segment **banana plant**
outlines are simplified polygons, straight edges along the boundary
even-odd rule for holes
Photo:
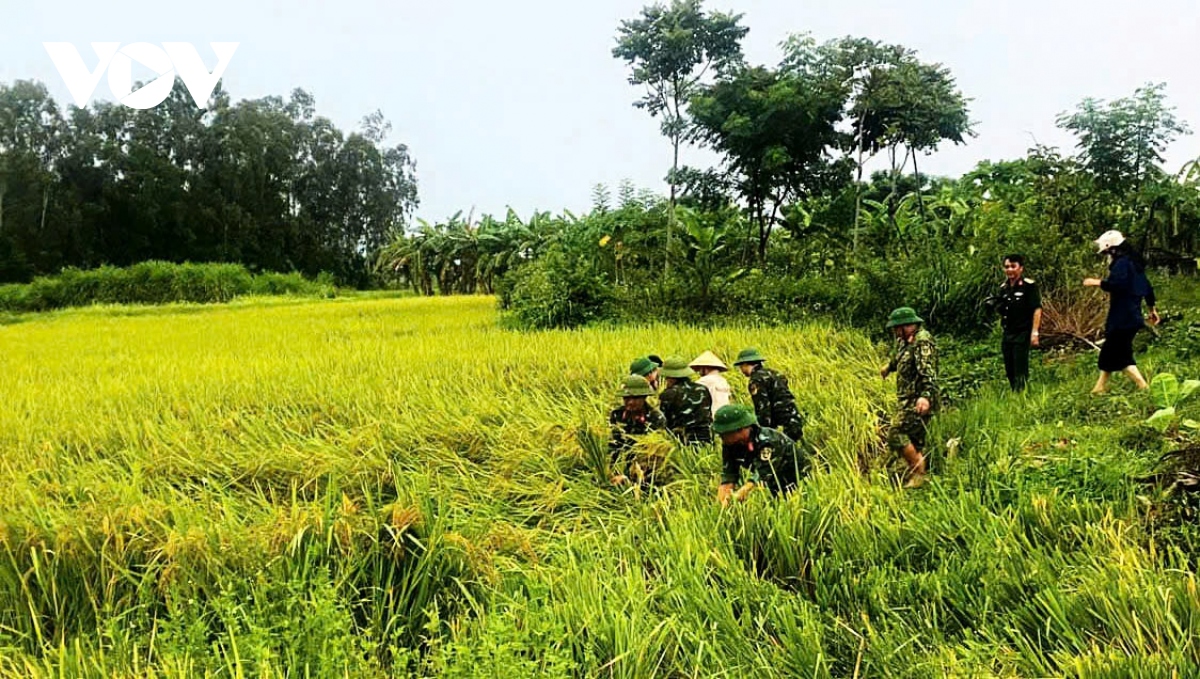
[[[1177,414],[1177,406],[1192,395],[1200,386],[1200,380],[1186,380],[1181,384],[1175,375],[1168,373],[1160,373],[1153,378],[1150,385],[1150,389],[1152,400],[1157,409],[1145,422],[1160,432],[1165,433],[1176,424]],[[1190,419],[1185,419],[1181,424],[1188,429],[1200,430],[1200,423]]]

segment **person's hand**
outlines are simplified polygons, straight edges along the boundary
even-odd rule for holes
[[[613,485],[618,486],[624,485],[629,482],[628,478],[623,474],[617,473],[612,476],[610,480]]]
[[[1040,347],[1039,335],[1039,331],[1033,331],[1031,335],[1031,347]]]
[[[920,397],[917,401],[915,405],[915,409],[918,415],[922,415],[926,414],[930,409],[930,403],[928,399],[924,397]]]
[[[1086,287],[1099,287],[1101,284],[1101,279],[1095,278],[1085,278],[1083,281],[1083,285]]]
[[[718,490],[717,499],[722,507],[728,507],[730,499],[733,494],[733,489],[731,484],[722,484]]]
[[[1156,309],[1150,309],[1149,319],[1152,325],[1157,326],[1161,321],[1160,317]]]
[[[889,374],[889,370],[888,366],[885,366],[881,368],[880,373],[882,378],[885,379],[887,378]]]

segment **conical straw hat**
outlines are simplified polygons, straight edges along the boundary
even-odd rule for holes
[[[729,369],[712,351],[705,351],[691,362],[689,366],[693,368],[706,367],[710,367],[724,371]]]

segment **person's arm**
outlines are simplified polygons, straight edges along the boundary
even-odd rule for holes
[[[881,376],[885,379],[893,372],[896,370],[899,353],[894,351],[893,354],[889,361],[881,371]]]
[[[1031,345],[1035,347],[1039,346],[1040,338],[1040,328],[1042,317],[1042,305],[1041,301],[1040,290],[1035,283],[1031,287],[1032,305],[1034,309],[1032,330],[1031,335]]]
[[[928,411],[936,397],[936,362],[933,345],[927,341],[922,341],[915,347],[918,389],[917,411],[922,414]]]
[[[722,468],[721,479],[718,491],[717,499],[720,504],[727,505],[733,493],[734,487],[740,478],[740,467],[736,458],[728,446],[722,445]]]
[[[771,400],[767,387],[762,381],[750,383],[753,389],[751,397],[758,423],[762,426],[768,427],[772,426]]]
[[[1122,258],[1111,269],[1108,277],[1099,281],[1099,287],[1108,292],[1120,292],[1131,293],[1133,290],[1133,265],[1128,259]]]

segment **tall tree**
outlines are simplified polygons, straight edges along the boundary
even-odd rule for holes
[[[661,130],[672,142],[673,160],[669,176],[669,212],[665,267],[669,270],[672,229],[678,179],[680,147],[689,138],[689,123],[685,109],[690,98],[710,70],[718,72],[742,61],[740,42],[750,29],[739,25],[742,15],[703,11],[702,0],[673,0],[669,6],[660,3],[644,7],[639,18],[621,22],[613,55],[626,61],[633,68],[629,84],[647,87],[647,94],[633,105],[648,110],[652,117],[662,117]]]
[[[1079,156],[1085,167],[1094,174],[1101,187],[1119,194],[1131,191],[1148,179],[1162,172],[1163,152],[1179,135],[1191,133],[1188,125],[1176,118],[1173,107],[1166,106],[1165,84],[1146,84],[1136,90],[1134,95],[1108,103],[1092,98],[1085,99],[1073,114],[1061,113],[1057,121],[1059,126],[1074,133],[1078,138]]]
[[[765,258],[770,234],[785,203],[814,195],[844,180],[848,170],[844,163],[835,162],[832,152],[845,144],[836,126],[842,117],[842,100],[837,89],[829,86],[826,80],[788,70],[774,70],[759,66],[742,68],[727,74],[710,86],[706,86],[694,97],[691,108],[701,139],[722,155],[741,197],[747,202],[757,229],[758,258]]]

